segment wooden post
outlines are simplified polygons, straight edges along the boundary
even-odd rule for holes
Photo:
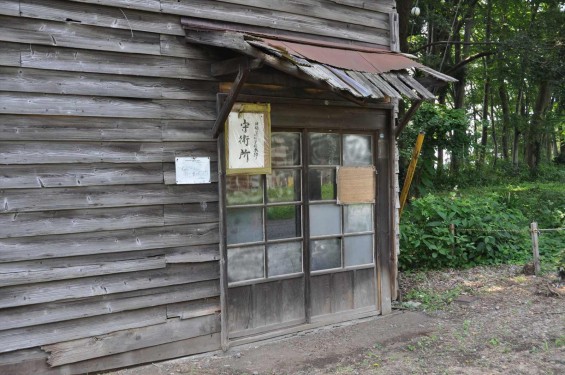
[[[537,222],[532,222],[531,225],[531,231],[532,245],[533,251],[534,269],[535,275],[539,275],[540,271],[539,249],[538,236],[538,226]]]
[[[402,190],[400,197],[400,203],[399,216],[401,216],[409,191],[412,180],[413,177],[424,138],[424,132],[419,132],[417,139],[416,144],[413,151],[412,157],[407,173]]]

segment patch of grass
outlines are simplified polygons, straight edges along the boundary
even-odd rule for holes
[[[422,303],[422,307],[426,310],[434,311],[443,309],[461,294],[463,290],[460,286],[454,288],[443,292],[438,292],[431,289],[422,288],[418,288],[414,289],[407,293],[406,298],[408,300],[414,300]]]
[[[563,335],[557,338],[556,338],[554,343],[556,348],[560,348],[565,346],[565,335]]]

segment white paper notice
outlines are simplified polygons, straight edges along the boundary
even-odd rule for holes
[[[211,181],[210,166],[210,157],[175,157],[176,177],[176,184],[195,184],[210,183]]]
[[[265,168],[265,119],[263,113],[243,112],[241,113],[231,112],[228,117],[229,125],[228,145],[229,153],[229,169],[240,169]]]

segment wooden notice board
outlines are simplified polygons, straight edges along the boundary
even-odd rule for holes
[[[338,204],[375,203],[375,197],[376,175],[374,166],[368,167],[338,167],[337,172],[337,198]]]

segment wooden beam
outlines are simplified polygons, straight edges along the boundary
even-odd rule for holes
[[[212,63],[211,70],[212,76],[216,77],[235,73],[239,72],[240,64],[245,64],[248,59],[247,57],[237,57],[219,62]],[[263,61],[259,59],[252,59],[249,63],[249,69],[254,70],[263,67]]]
[[[249,62],[246,57],[239,65],[239,71],[226,100],[223,104],[219,112],[215,122],[212,129],[212,137],[217,138],[218,134],[222,128],[235,102],[240,91],[250,72],[250,66]]]
[[[394,132],[395,136],[395,138],[398,138],[400,134],[404,129],[407,125],[408,123],[415,113],[419,108],[423,102],[423,100],[415,100],[417,101],[413,101],[411,106],[400,121],[399,122]]]

